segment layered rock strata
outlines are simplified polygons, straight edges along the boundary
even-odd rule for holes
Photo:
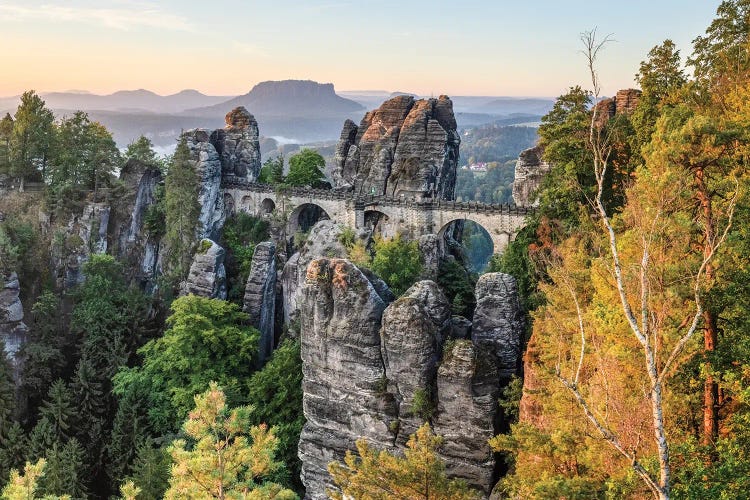
[[[544,149],[539,145],[521,152],[515,166],[512,194],[514,203],[519,206],[537,206],[539,202],[536,192],[545,176],[551,169],[551,165],[543,160]]]
[[[416,100],[411,96],[396,96],[383,103],[378,109],[368,112],[358,126],[349,119],[345,122],[335,154],[334,164],[331,173],[334,188],[353,191],[359,195],[380,195],[453,199],[460,138],[458,134],[451,101],[446,95],[435,99]]]
[[[191,294],[208,298],[226,299],[227,294],[226,283],[226,272],[224,264],[225,250],[213,241],[209,239],[203,239],[199,244],[189,271],[186,281],[182,283],[180,295],[186,295]]]
[[[419,281],[396,301],[387,306],[365,275],[346,259],[323,259],[312,260],[309,266],[300,304],[305,424],[299,446],[299,455],[303,462],[302,479],[310,499],[326,498],[326,489],[333,487],[325,468],[329,462],[342,459],[357,439],[364,437],[376,447],[394,452],[403,451],[407,438],[425,421],[431,422],[435,432],[446,439],[441,451],[449,476],[463,479],[488,496],[497,478],[496,463],[487,442],[498,430],[497,399],[511,365],[518,366],[518,343],[523,329],[513,278],[493,272],[477,284],[478,320],[474,325],[464,318],[450,316],[450,304],[433,281]]]
[[[210,141],[211,132],[206,129],[193,129],[186,131],[183,135],[199,178],[199,184],[198,203],[200,207],[198,222],[197,237],[218,240],[225,220],[224,201],[221,187],[222,175],[222,167],[220,159],[215,147]]]
[[[24,310],[19,296],[20,292],[20,283],[16,273],[12,273],[5,277],[0,276],[0,314],[0,340],[4,348],[4,352],[0,352],[0,355],[5,355],[10,362],[14,381],[18,387],[21,379],[23,364],[20,354],[21,347],[25,344],[28,328],[24,321]]]
[[[259,360],[262,365],[273,351],[275,340],[275,318],[277,273],[275,253],[277,248],[274,243],[269,241],[260,243],[255,248],[245,289],[243,310],[249,314],[251,325],[258,329],[260,333],[259,350]]]
[[[258,177],[261,166],[261,161],[258,124],[254,116],[248,112],[245,107],[240,106],[227,113],[225,118],[226,124],[225,128],[216,130],[211,134],[210,141],[216,149],[222,168],[222,174],[235,176],[254,183]]]

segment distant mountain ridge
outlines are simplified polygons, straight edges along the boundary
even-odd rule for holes
[[[229,110],[242,105],[258,118],[263,117],[347,117],[351,114],[364,112],[364,106],[354,101],[337,95],[332,83],[320,83],[308,80],[284,80],[282,81],[267,81],[256,84],[248,93],[219,104],[195,109],[188,109],[184,113],[196,116],[212,116],[225,113]]]
[[[100,95],[79,91],[39,93],[51,110],[76,111],[76,110],[87,111],[148,112],[155,113],[178,113],[190,108],[213,105],[231,99],[231,96],[209,96],[192,89],[183,90],[177,93],[163,96],[144,89],[124,90],[105,95]],[[15,97],[0,99],[0,107],[9,107],[17,105],[19,98]]]

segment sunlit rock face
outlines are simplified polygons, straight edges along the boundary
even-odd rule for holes
[[[445,95],[435,99],[416,100],[411,96],[397,96],[383,103],[378,109],[368,112],[358,126],[349,120],[345,122],[335,154],[334,165],[331,172],[334,188],[353,191],[361,195],[380,195],[453,199],[456,179],[456,171],[460,141],[458,133],[451,100]]]
[[[393,452],[402,452],[409,437],[424,421],[429,421],[436,433],[446,438],[440,451],[449,476],[464,479],[470,485],[488,496],[497,478],[497,463],[486,441],[498,432],[499,418],[497,400],[513,366],[519,366],[519,344],[523,330],[515,282],[511,276],[492,272],[477,285],[478,319],[474,326],[466,318],[452,317],[450,305],[439,287],[430,280],[417,282],[402,296],[388,305],[366,274],[346,259],[322,258],[310,261],[301,290],[300,308],[305,424],[299,444],[299,455],[303,463],[302,478],[308,499],[327,499],[326,490],[334,487],[326,468],[331,461],[342,461],[347,450],[353,450],[356,439],[365,438],[375,447]]]
[[[255,182],[260,172],[261,160],[258,123],[253,115],[244,107],[240,106],[230,111],[225,117],[226,125],[224,129],[215,130],[211,135],[210,141],[214,146],[219,156],[223,174],[235,176],[250,182]]]
[[[539,203],[536,193],[545,175],[549,172],[551,168],[550,164],[543,160],[544,149],[540,146],[535,147],[522,151],[516,163],[512,193],[514,203],[519,206],[537,206]]]

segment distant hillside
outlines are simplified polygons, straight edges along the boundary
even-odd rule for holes
[[[261,121],[261,117],[305,117],[309,119],[333,117],[347,117],[352,114],[358,114],[364,112],[364,107],[355,101],[341,97],[335,93],[333,84],[322,84],[307,80],[286,80],[282,81],[268,81],[259,83],[248,93],[216,105],[194,109],[187,110],[185,114],[204,116],[222,115],[237,106],[244,106]]]
[[[503,115],[508,115],[516,113],[543,115],[547,114],[552,108],[554,104],[554,99],[501,97],[486,103],[477,108],[478,112]]]
[[[229,100],[232,96],[211,96],[205,95],[195,90],[184,90],[175,94],[162,96],[148,90],[141,89],[120,91],[106,95],[101,95],[79,92],[53,92],[40,94],[48,107],[54,110],[111,111],[124,112],[178,113],[191,108],[211,105]],[[19,101],[18,97],[0,99],[0,107],[7,108],[15,108]]]

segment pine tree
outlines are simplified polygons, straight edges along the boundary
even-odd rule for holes
[[[147,441],[152,432],[148,417],[149,403],[148,395],[141,386],[136,386],[120,397],[113,422],[111,435],[107,445],[108,467],[108,475],[114,484],[130,474],[136,455],[142,444]]]
[[[73,435],[73,424],[76,413],[72,402],[73,398],[72,394],[70,390],[61,378],[54,382],[49,391],[47,399],[43,403],[40,409],[40,416],[42,421],[46,421],[49,425],[51,429],[52,435],[54,441],[63,442]]]
[[[54,142],[54,117],[51,111],[45,106],[45,102],[33,91],[27,91],[21,97],[21,103],[16,112],[10,142],[10,168],[11,174],[20,179],[20,190],[24,189],[24,180],[39,171],[44,177]]]
[[[71,438],[64,446],[56,442],[46,453],[46,464],[43,475],[39,481],[40,490],[48,495],[68,495],[74,498],[84,498],[86,494],[85,484],[87,479],[86,468],[84,463],[85,451],[75,438]]]
[[[197,198],[199,179],[184,136],[180,141],[175,152],[171,166],[165,180],[165,215],[167,231],[165,237],[165,246],[168,267],[166,271],[178,280],[187,273],[192,256],[191,252],[196,236],[196,232],[200,210]]]
[[[4,485],[7,480],[10,469],[19,469],[24,464],[28,450],[28,441],[22,428],[18,422],[14,422],[4,435],[0,436],[0,485]]]
[[[27,457],[28,460],[36,460],[45,457],[47,450],[52,448],[54,444],[59,442],[55,433],[54,428],[47,418],[41,418],[33,428],[29,436],[29,445]]]
[[[273,432],[264,425],[249,427],[250,440],[247,435],[249,407],[241,407],[229,410],[226,405],[225,396],[216,383],[212,382],[208,391],[195,397],[196,406],[184,423],[184,431],[194,444],[189,449],[186,440],[180,439],[173,442],[170,451],[175,463],[170,480],[170,486],[165,495],[165,499],[254,497],[259,498],[293,499],[297,496],[291,491],[274,484],[261,484],[263,480],[281,466],[273,457],[277,442]]]
[[[429,424],[425,423],[415,434],[410,437],[403,458],[371,448],[366,440],[361,439],[356,442],[359,457],[349,451],[345,456],[345,466],[335,461],[329,464],[328,469],[339,491],[328,491],[329,495],[336,500],[351,498],[374,500],[386,500],[396,498],[402,498],[432,500],[477,500],[482,497],[479,493],[468,488],[464,482],[457,480],[449,480],[445,474],[445,465],[437,452],[443,442],[441,438],[432,433]]]
[[[11,374],[11,368],[8,360],[5,355],[4,344],[0,338],[0,439],[5,436],[13,424],[14,419],[16,394],[15,396],[15,388]]]
[[[172,463],[171,457],[166,450],[155,446],[151,440],[147,440],[138,447],[130,478],[141,491],[139,496],[139,500],[161,500],[164,496],[164,494],[169,485],[170,468]]]

